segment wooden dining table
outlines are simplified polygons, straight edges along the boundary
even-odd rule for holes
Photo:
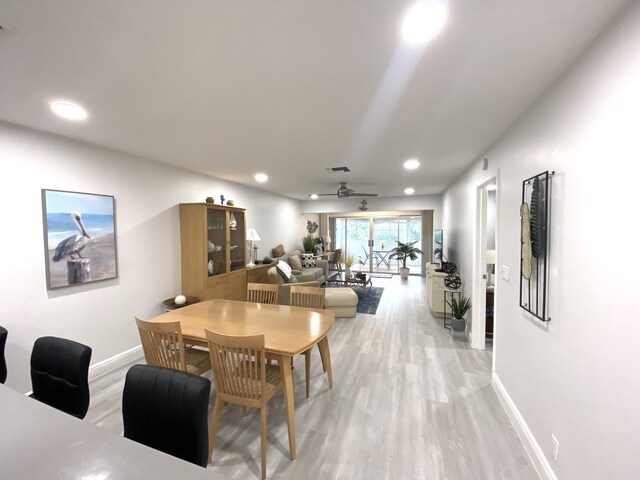
[[[158,322],[167,321],[180,321],[183,338],[185,342],[207,347],[205,329],[227,335],[246,335],[265,334],[265,350],[269,357],[278,360],[282,377],[290,446],[290,454],[292,461],[296,456],[293,382],[291,363],[293,355],[302,353],[315,345],[319,346],[323,368],[327,373],[329,388],[332,388],[332,375],[329,345],[327,335],[335,320],[335,313],[331,310],[320,310],[280,305],[274,305],[219,299],[215,299],[198,303],[162,314],[150,320]]]

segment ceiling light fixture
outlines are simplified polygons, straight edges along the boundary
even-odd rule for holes
[[[268,176],[266,174],[262,173],[257,173],[255,176],[255,180],[258,182],[263,183],[267,181],[268,180]]]
[[[311,193],[310,198],[315,200],[316,198],[317,200],[318,196],[317,194],[312,194]]]
[[[67,101],[55,101],[50,104],[50,106],[53,112],[57,115],[65,119],[74,121],[78,121],[85,120],[88,116],[87,111],[81,106],[75,103]]]
[[[404,190],[404,192],[405,194],[410,195],[414,193],[415,192],[414,188],[409,187]]]
[[[408,170],[413,170],[417,169],[420,165],[420,163],[418,160],[414,159],[409,159],[411,160],[407,160],[404,164],[404,168]]]
[[[414,45],[423,45],[437,35],[443,27],[447,19],[446,10],[446,3],[442,0],[426,0],[422,1],[418,1],[407,13],[402,23],[402,38],[406,43]]]

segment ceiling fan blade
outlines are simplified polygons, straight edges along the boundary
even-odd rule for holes
[[[361,193],[353,192],[348,195],[352,197],[354,196],[365,197],[376,197],[379,195],[376,193]]]
[[[334,193],[325,193],[323,194],[317,194],[315,195],[322,196],[335,196],[338,194]]]

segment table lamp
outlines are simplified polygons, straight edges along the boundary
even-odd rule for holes
[[[332,241],[329,233],[327,231],[327,234],[325,239],[326,245],[327,243],[326,251],[331,251],[330,246],[330,245]]]
[[[247,266],[251,267],[255,266],[254,260],[255,254],[253,242],[256,241],[260,241],[261,239],[258,234],[256,230],[250,227],[247,231],[247,239],[250,243],[250,262]]]

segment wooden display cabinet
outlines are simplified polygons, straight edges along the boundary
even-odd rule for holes
[[[246,300],[246,210],[240,208],[199,203],[180,204],[182,292],[184,295],[197,297],[201,300],[220,298],[235,300]]]

